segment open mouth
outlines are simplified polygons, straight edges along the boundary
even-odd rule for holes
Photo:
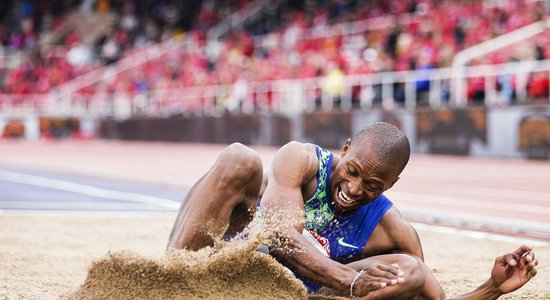
[[[338,201],[341,207],[350,207],[356,204],[357,202],[357,201],[353,199],[342,190],[342,188],[339,188],[338,197]]]

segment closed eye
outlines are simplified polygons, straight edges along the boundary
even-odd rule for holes
[[[347,168],[347,173],[351,176],[358,176],[358,172],[353,168]]]
[[[377,192],[377,191],[381,190],[380,186],[372,183],[368,183],[364,184],[364,187],[368,190],[373,192]]]

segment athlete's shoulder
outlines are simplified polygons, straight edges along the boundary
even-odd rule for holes
[[[291,176],[296,176],[299,178],[309,178],[312,173],[316,172],[317,164],[317,159],[315,145],[308,143],[302,143],[294,141],[291,141],[280,148],[277,152],[273,161],[272,170],[277,173],[285,173]]]
[[[306,143],[295,141],[290,141],[283,145],[279,150],[280,151],[288,150],[297,151],[303,150],[304,151],[315,151],[316,145],[310,143]]]
[[[394,206],[392,206],[386,213],[382,219],[380,223],[380,225],[386,229],[387,230],[393,232],[399,232],[404,227],[409,226],[407,222],[403,217],[399,210]]]
[[[316,157],[316,145],[309,143],[303,143],[295,141],[291,141],[282,146],[277,152],[277,156],[290,157],[295,159],[299,159],[303,161],[303,159],[313,156]]]

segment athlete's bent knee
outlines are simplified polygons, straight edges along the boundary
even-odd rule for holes
[[[403,273],[408,274],[406,279],[407,283],[412,295],[420,292],[424,286],[425,277],[424,274],[422,264],[425,264],[416,257],[408,255],[403,254],[405,257],[403,265],[398,267],[403,268]]]
[[[246,183],[252,179],[256,179],[261,183],[263,172],[262,162],[258,153],[254,150],[240,143],[233,143],[226,148],[219,157],[214,166],[215,170],[219,171],[222,175],[220,179],[229,181],[233,184],[238,183]]]
[[[417,283],[420,287],[424,285],[424,275],[422,271],[422,266],[423,262],[418,258],[413,256],[408,256],[408,258],[411,262],[409,265],[410,270],[411,268],[410,274],[414,276],[416,278],[418,278]]]
[[[399,267],[403,272],[405,274],[404,279],[404,284],[411,295],[421,292],[425,282],[425,278],[422,270],[423,270],[422,266],[423,262],[416,257],[404,254],[398,254],[399,258],[399,262],[398,263]]]

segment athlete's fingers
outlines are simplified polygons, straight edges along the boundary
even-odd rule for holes
[[[530,271],[531,272],[538,264],[538,260],[536,257],[534,252],[528,252],[528,253],[523,256],[525,257],[522,257],[523,262],[525,266],[525,272],[526,272],[528,276]],[[536,270],[535,273],[536,275]]]
[[[507,264],[511,266],[515,266],[517,265],[517,261],[515,253],[509,253],[505,255],[504,258],[503,264]]]
[[[523,258],[527,255],[532,251],[532,247],[528,245],[523,245],[518,248],[518,249],[511,253],[508,253],[503,256],[497,257],[497,261],[501,264],[507,264],[511,266],[517,266],[519,260]]]
[[[404,281],[403,273],[397,264],[386,265],[382,264],[377,264],[364,269],[363,274],[360,274],[356,281],[354,290],[356,291],[356,295],[365,295],[370,292],[390,286],[396,285]]]
[[[533,250],[533,248],[529,245],[523,244],[525,245],[520,246],[514,253],[519,256],[523,256],[524,254]]]
[[[532,263],[533,267],[536,267],[538,264],[538,259],[536,258],[535,257],[533,261],[529,263],[531,265]]]
[[[533,254],[532,250],[534,249],[529,245],[523,245],[519,247],[514,253],[517,259],[524,258],[528,256],[532,256]],[[517,262],[519,262],[518,260]]]
[[[373,281],[382,282],[388,285],[395,285],[403,281],[403,275],[401,271],[393,266],[380,265],[376,265],[376,266],[368,268],[365,273]]]
[[[381,270],[388,272],[396,276],[401,277],[403,276],[403,273],[399,267],[400,266],[396,263],[392,263],[394,264],[386,265],[378,265],[377,267]]]
[[[402,276],[403,274],[397,266],[391,266],[379,264],[366,270],[369,272],[369,275],[391,279],[395,279]]]
[[[366,273],[363,273],[358,279],[355,286],[355,290],[357,295],[365,295],[369,292],[370,292],[384,288],[389,285],[386,281],[382,280],[378,280],[378,278],[374,278]]]
[[[383,288],[387,286],[387,284],[386,282],[374,281],[370,281],[365,284],[365,285],[367,288],[367,290],[371,291]]]
[[[526,264],[537,261],[535,253],[531,251],[527,252],[522,256],[522,258]]]
[[[389,267],[393,269],[392,273],[397,274],[398,277],[402,277],[404,274],[400,269],[398,264],[397,263],[393,263],[392,265],[391,263]]]

